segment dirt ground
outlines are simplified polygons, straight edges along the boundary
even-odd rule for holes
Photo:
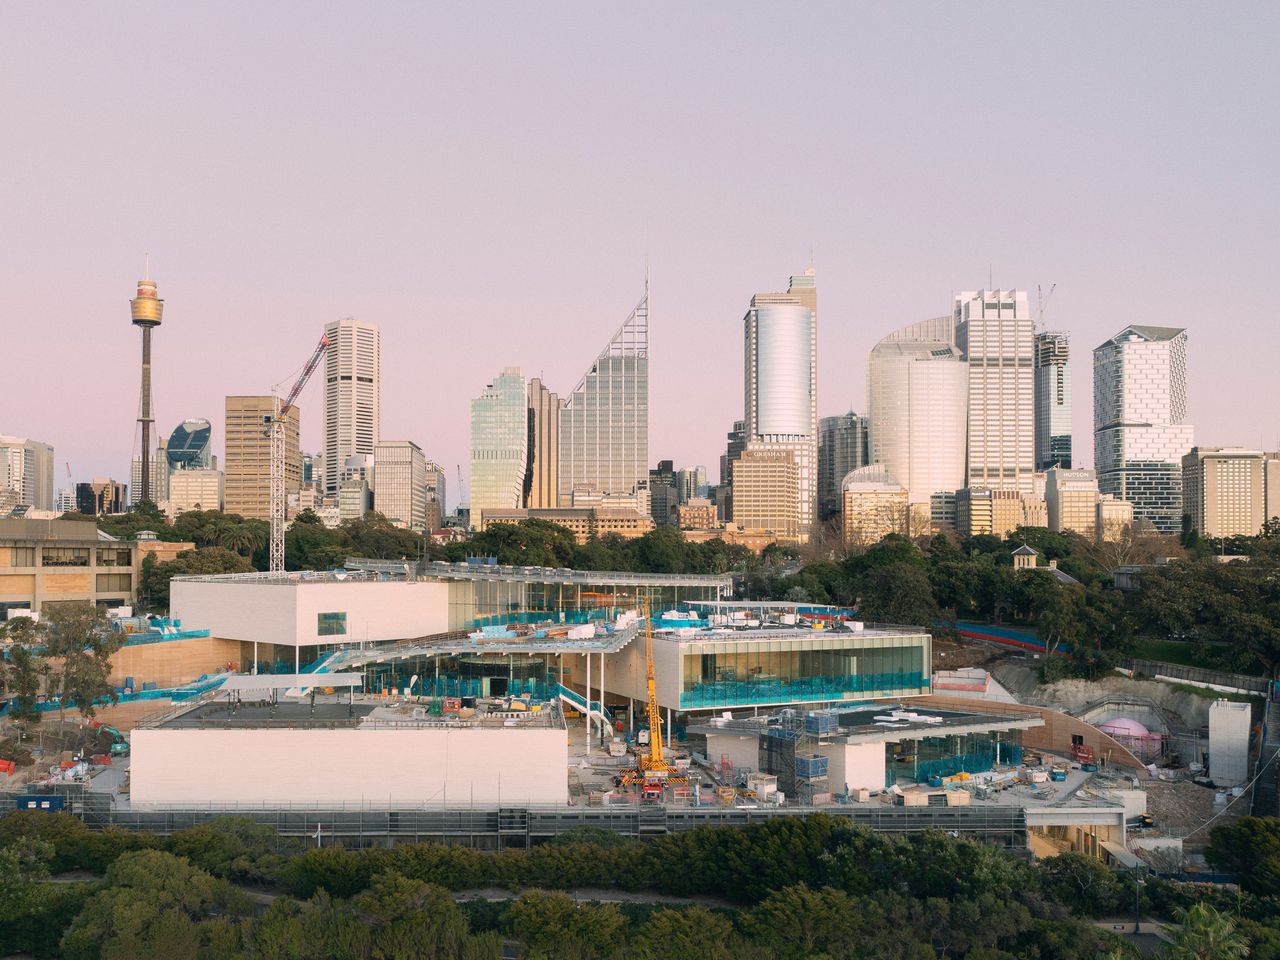
[[[981,667],[989,669],[992,664],[1011,658],[1018,659],[1016,655],[988,644],[939,638],[933,641],[934,661],[934,669],[951,670],[969,667]]]
[[[1214,804],[1215,790],[1187,780],[1172,782],[1152,779],[1142,783],[1147,795],[1148,812],[1153,816],[1156,828],[1162,835],[1186,837],[1185,845],[1189,848],[1201,847],[1208,843],[1209,831],[1199,829],[1216,814],[1222,813],[1210,827],[1222,825],[1247,814],[1250,801],[1247,794],[1236,800],[1223,813],[1223,808]]]

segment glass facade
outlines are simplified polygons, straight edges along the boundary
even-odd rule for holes
[[[210,443],[211,429],[210,421],[203,419],[187,419],[173,430],[165,447],[165,454],[170,469],[208,469],[211,465]]]
[[[825,634],[816,631],[812,636],[719,640],[682,644],[680,709],[726,708],[745,705],[812,703],[927,694],[929,690],[930,641],[927,635],[887,635]]]
[[[825,519],[841,512],[842,482],[848,473],[869,464],[868,437],[868,419],[851,412],[843,415],[822,418],[819,423],[818,472],[818,493],[819,519]]]
[[[599,494],[626,495],[633,493],[648,477],[648,430],[649,418],[648,371],[648,290],[627,321],[622,325],[560,410],[559,437],[559,506],[570,507],[575,486],[585,486]]]
[[[1043,332],[1035,336],[1035,423],[1036,469],[1043,472],[1054,466],[1070,469],[1072,465],[1072,407],[1070,373],[1069,338],[1065,333]]]
[[[518,368],[506,368],[479,396],[471,401],[471,486],[470,515],[473,528],[479,528],[485,510],[508,510],[522,507],[528,464],[529,417],[526,384]]]

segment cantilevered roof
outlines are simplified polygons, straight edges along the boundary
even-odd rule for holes
[[[278,674],[234,675],[224,681],[220,689],[224,691],[265,690],[319,687],[329,687],[358,688],[363,686],[364,678],[361,673],[311,673],[309,674]]]

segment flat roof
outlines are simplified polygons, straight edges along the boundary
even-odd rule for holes
[[[793,729],[803,738],[849,743],[858,742],[898,742],[945,736],[1030,729],[1045,724],[1038,715],[993,715],[946,710],[937,710],[914,704],[909,708],[888,700],[880,704],[835,707],[817,712],[837,715],[839,727],[827,734],[819,735],[804,733],[803,723]],[[715,718],[689,726],[689,731],[704,735],[760,736],[772,729],[783,729],[781,724],[768,722],[770,717],[729,719]],[[891,719],[896,712],[902,719]]]
[[[361,688],[364,682],[364,675],[357,673],[311,673],[307,674],[276,674],[234,675],[227,678],[219,688],[223,691],[261,690],[273,690],[299,688],[326,687]]]
[[[318,696],[315,702],[290,700],[271,703],[231,703],[214,695],[180,705],[144,719],[137,724],[138,729],[195,730],[332,729],[384,730],[393,729],[447,729],[452,730],[506,728],[529,729],[563,725],[563,717],[555,703],[543,704],[540,710],[510,711],[490,701],[480,701],[473,715],[464,718],[457,715],[434,716],[425,701],[413,699],[404,702],[360,695],[349,701],[336,694]]]

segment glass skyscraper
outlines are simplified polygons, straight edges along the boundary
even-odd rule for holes
[[[803,275],[792,276],[786,294],[762,293],[755,295],[744,318],[744,414],[747,449],[756,450],[785,451],[791,455],[798,470],[798,517],[800,542],[805,542],[816,518],[818,441],[816,372],[817,368],[817,289],[812,267]]]
[[[1070,375],[1069,339],[1067,334],[1056,332],[1042,332],[1035,335],[1035,448],[1036,470],[1043,472],[1055,466],[1070,470],[1072,464],[1072,399]]]
[[[868,434],[868,420],[851,411],[846,414],[821,418],[819,424],[818,469],[818,506],[820,519],[825,519],[841,512],[842,496],[842,483],[846,475],[853,470],[867,465],[869,461]]]
[[[1133,503],[1135,521],[1149,521],[1161,534],[1180,531],[1183,511],[1182,458],[1192,449],[1194,428],[1187,420],[1186,373],[1186,331],[1180,328],[1130,325],[1094,350],[1094,454],[1100,492]]]
[[[206,419],[186,419],[173,430],[165,448],[165,454],[170,470],[189,469],[206,469],[212,466],[210,449],[211,423]]]
[[[508,367],[486,387],[481,395],[471,401],[471,476],[470,521],[473,529],[481,529],[484,510],[506,510],[523,507],[529,459],[529,408],[526,382],[517,367]]]
[[[648,284],[643,298],[608,343],[560,409],[559,444],[559,506],[571,507],[575,487],[584,487],[604,496],[624,496],[632,494],[648,480],[649,383],[648,378]]]

